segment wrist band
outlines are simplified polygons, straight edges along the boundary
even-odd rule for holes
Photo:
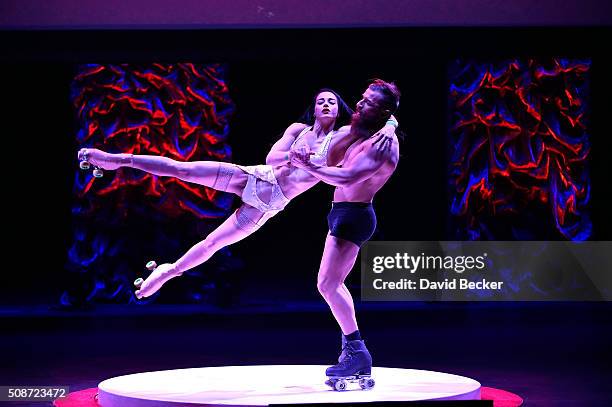
[[[389,124],[395,127],[396,128],[398,127],[398,123],[397,121],[390,118],[390,119],[387,120],[386,125]]]

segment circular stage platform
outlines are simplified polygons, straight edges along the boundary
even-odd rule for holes
[[[102,407],[163,406],[182,405],[233,406],[265,406],[271,404],[339,403],[387,401],[440,400],[479,400],[481,384],[474,380],[460,376],[432,371],[376,367],[372,371],[372,376],[376,381],[376,386],[370,390],[362,390],[357,383],[350,384],[347,391],[338,392],[325,385],[325,365],[264,365],[260,366],[225,366],[148,372],[116,377],[101,382],[98,386],[98,402]]]

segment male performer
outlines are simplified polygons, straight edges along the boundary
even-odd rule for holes
[[[397,126],[397,122],[389,117],[398,109],[400,93],[395,84],[376,79],[368,87],[357,104],[351,123],[351,134],[358,136],[357,141],[347,150],[341,167],[318,166],[310,162],[308,151],[292,152],[292,163],[321,180],[336,187],[331,211],[328,216],[329,231],[326,240],[318,276],[318,289],[328,304],[343,333],[343,346],[338,365],[327,368],[326,373],[329,378],[371,374],[372,360],[358,329],[352,297],[344,282],[355,262],[362,244],[371,238],[376,226],[376,218],[372,202],[375,195],[392,175],[397,166],[399,158],[399,144],[396,135],[376,144],[377,137],[372,137],[385,123]]]

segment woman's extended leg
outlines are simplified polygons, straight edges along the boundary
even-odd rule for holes
[[[183,162],[161,156],[124,154],[110,154],[97,149],[84,148],[79,151],[78,156],[79,160],[87,160],[92,164],[106,170],[114,170],[120,167],[129,167],[139,169],[155,175],[175,177],[185,181],[203,185],[221,191],[230,192],[240,196],[248,180],[248,175],[234,164],[215,161],[205,161]]]
[[[186,270],[190,269],[199,265],[206,261],[215,253],[222,248],[231,244],[238,242],[256,231],[260,227],[257,223],[264,215],[262,212],[246,204],[244,204],[236,211],[224,222],[216,229],[212,232],[202,241],[193,246],[190,250],[174,263],[168,263],[158,266],[142,284],[139,289],[135,293],[138,298],[147,297],[158,291],[164,283],[171,279],[180,275]]]
[[[178,162],[178,173],[176,177],[185,181],[199,184],[221,191],[230,192],[235,194],[241,196],[248,180],[248,174],[235,164],[215,161],[196,161],[192,162]]]

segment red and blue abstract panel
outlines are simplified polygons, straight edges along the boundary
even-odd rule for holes
[[[589,86],[590,60],[577,60],[558,58],[544,59],[519,59],[491,62],[458,60],[450,69],[450,163],[451,211],[463,233],[456,233],[469,240],[493,240],[501,238],[491,233],[487,223],[523,215],[534,207],[544,208],[548,222],[557,230],[559,239],[586,240],[591,236],[592,228],[589,212],[590,181],[588,164],[591,146],[589,136]]]
[[[65,305],[87,302],[105,301],[118,302],[134,301],[132,281],[137,277],[146,276],[143,263],[152,259],[162,262],[173,261],[193,244],[200,240],[231,212],[233,195],[170,177],[159,177],[131,168],[121,168],[116,171],[105,171],[102,178],[94,178],[91,171],[78,170],[74,153],[76,170],[74,188],[75,201],[72,208],[74,236],[68,255],[69,286],[62,296],[61,302]],[[154,63],[150,64],[92,64],[79,66],[72,82],[71,97],[76,115],[76,148],[91,147],[112,153],[127,153],[164,156],[180,161],[208,160],[231,161],[231,150],[228,144],[229,121],[234,109],[225,80],[224,65],[183,63],[167,64]],[[195,301],[204,296],[203,284],[190,284],[189,300]],[[216,275],[214,261],[207,263],[209,275]],[[231,256],[227,249],[217,256]]]
[[[189,63],[141,65],[128,64],[114,65],[95,64],[82,66],[73,80],[72,99],[78,117],[79,129],[77,135],[78,147],[95,147],[107,152],[160,155],[181,161],[206,160],[230,161],[231,150],[227,143],[229,118],[234,108],[223,78],[223,67],[219,65],[200,65]],[[133,169],[121,169],[116,172],[106,172],[102,179],[95,179],[89,171],[77,175],[76,190],[78,196],[89,200],[88,211],[110,200],[121,207],[128,204],[127,200],[118,198],[136,190],[151,207],[169,217],[175,217],[186,211],[198,218],[215,218],[227,216],[232,202],[230,195],[167,177],[162,178]]]

